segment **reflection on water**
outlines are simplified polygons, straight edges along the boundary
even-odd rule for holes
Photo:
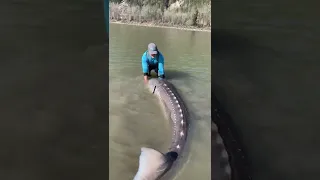
[[[166,152],[170,141],[170,128],[168,122],[161,111],[157,99],[153,96],[144,88],[141,67],[141,56],[146,50],[147,44],[154,41],[164,55],[166,63],[165,64],[167,77],[174,84],[181,94],[189,109],[192,115],[192,126],[190,132],[190,140],[191,144],[187,155],[182,158],[185,164],[175,179],[187,180],[200,179],[206,180],[210,178],[210,96],[210,33],[184,31],[173,29],[140,27],[123,25],[110,24],[110,111],[110,179],[112,180],[132,178],[137,170],[138,166],[138,159],[141,146],[151,147]]]
[[[320,74],[319,68],[320,66],[318,49],[319,39],[319,23],[317,19],[319,12],[312,4],[301,3],[297,6],[279,1],[274,2],[260,3],[253,1],[243,3],[228,1],[230,2],[216,2],[213,10],[216,24],[213,34],[213,52],[214,64],[213,76],[214,90],[219,100],[230,114],[241,133],[250,159],[252,163],[253,179],[319,179],[320,144],[314,139],[319,135],[318,131],[320,114],[317,109],[318,99],[320,99],[320,88],[317,78]]]

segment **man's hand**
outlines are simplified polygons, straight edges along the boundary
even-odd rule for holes
[[[148,76],[145,75],[144,78],[144,83],[147,84],[148,82]]]
[[[164,75],[161,75],[157,78],[162,79],[166,78],[165,77]]]

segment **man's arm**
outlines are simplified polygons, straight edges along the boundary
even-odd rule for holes
[[[162,54],[160,53],[159,52],[159,56],[158,69],[159,77],[164,78],[164,58]]]
[[[144,76],[144,81],[146,82],[148,79],[148,70],[149,72],[148,66],[146,53],[145,52],[142,56],[142,69]]]

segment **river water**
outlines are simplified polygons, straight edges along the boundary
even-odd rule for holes
[[[291,1],[289,3],[282,1],[267,1],[261,4],[257,1],[250,0],[245,2],[231,1],[213,1],[213,18],[214,26],[212,42],[213,50],[213,77],[214,91],[220,101],[232,117],[242,136],[246,151],[252,164],[253,179],[264,180],[277,179],[296,180],[304,179],[317,180],[320,176],[320,142],[317,138],[319,134],[320,117],[319,110],[320,91],[319,80],[320,73],[319,48],[320,40],[319,36],[320,28],[318,18],[320,14],[315,3]]]
[[[146,50],[147,44],[151,42],[155,42],[165,58],[165,68],[167,77],[176,87],[179,91],[189,109],[191,116],[191,123],[188,152],[183,158],[185,163],[180,172],[175,178],[178,180],[191,180],[195,179],[210,180],[210,148],[211,143],[210,138],[211,131],[210,92],[211,81],[210,76],[211,55],[210,48],[210,33],[185,31],[174,29],[143,27],[114,24],[110,24],[110,61],[109,66],[110,74],[109,78],[110,118],[110,180],[127,179],[132,179],[138,168],[138,160],[141,146],[151,147],[166,153],[170,140],[169,125],[161,111],[158,100],[153,96],[144,88],[143,79],[141,68],[141,56]]]
[[[105,22],[103,12],[103,3],[99,0],[86,1],[32,0],[0,1],[0,60],[0,150],[0,180],[68,180],[72,179],[83,180],[93,179],[98,180],[108,180],[108,152],[108,116],[107,112],[108,106],[108,46],[106,42]]]

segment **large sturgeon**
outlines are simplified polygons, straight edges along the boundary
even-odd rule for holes
[[[167,117],[170,117],[172,126],[172,141],[168,152],[164,154],[156,150],[150,148],[142,147],[140,156],[139,161],[139,168],[137,173],[134,178],[134,180],[157,180],[161,178],[172,166],[174,162],[181,154],[185,145],[187,136],[188,126],[188,114],[187,109],[178,93],[172,84],[166,80],[153,78],[149,80],[147,85],[149,90],[158,97],[163,107]]]
[[[148,89],[159,98],[167,116],[170,117],[172,126],[172,142],[168,152],[165,154],[151,148],[142,147],[139,162],[139,168],[134,180],[158,180],[171,168],[174,162],[181,154],[185,145],[186,141],[189,122],[188,121],[188,114],[187,109],[177,91],[171,83],[165,80],[154,79],[149,79],[148,85]],[[212,146],[211,148],[212,152],[211,176],[211,180],[230,180],[232,173],[229,161],[229,155],[226,149],[223,141],[219,133],[218,128],[213,122],[212,125],[212,138],[211,142]]]

